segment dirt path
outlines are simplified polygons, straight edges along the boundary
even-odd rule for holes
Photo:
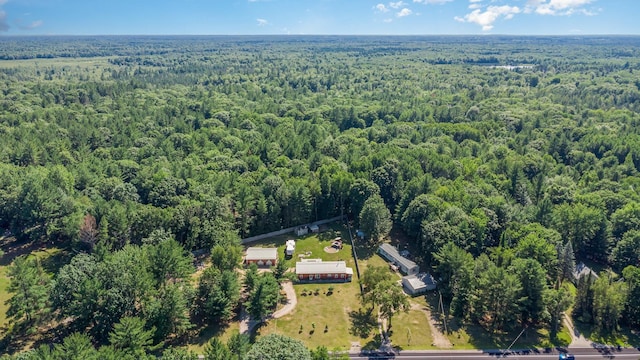
[[[292,312],[295,308],[297,304],[297,297],[291,281],[286,281],[281,284],[284,291],[285,291],[287,298],[287,304],[283,307],[272,314],[269,318],[280,318]],[[252,332],[254,328],[262,322],[259,320],[252,320],[247,312],[243,308],[240,315],[239,332],[243,334],[248,334]]]
[[[574,326],[571,319],[567,314],[563,314],[563,324],[566,326],[570,333],[572,341],[571,342],[570,347],[591,347],[592,342],[584,337]]]
[[[287,297],[287,304],[283,307],[277,311],[272,314],[272,318],[280,318],[292,312],[295,308],[297,304],[297,297],[293,285],[291,281],[286,281],[281,284],[282,288],[285,292]]]
[[[422,311],[427,317],[431,331],[433,340],[433,345],[439,348],[451,348],[452,346],[451,342],[447,338],[440,330],[435,324],[439,321],[434,318],[431,312],[428,308],[416,303],[411,303],[411,309],[413,310]]]

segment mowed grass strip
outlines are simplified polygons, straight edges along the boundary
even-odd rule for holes
[[[412,350],[437,349],[433,344],[433,336],[429,325],[427,315],[422,311],[412,309],[407,312],[400,312],[392,317],[391,335],[392,345],[403,350]]]
[[[353,313],[360,309],[359,296],[359,287],[356,281],[349,283],[328,283],[318,284],[310,283],[293,285],[299,302],[292,313],[279,319],[273,319],[259,329],[256,334],[260,336],[273,333],[280,333],[301,340],[309,347],[325,346],[330,349],[338,349],[345,350],[350,348],[352,342],[358,342],[363,346],[374,340],[374,336],[378,333],[377,327],[373,327],[363,336],[362,332],[353,328]],[[329,292],[331,286],[333,291]]]

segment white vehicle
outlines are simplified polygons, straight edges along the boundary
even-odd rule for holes
[[[295,248],[295,240],[291,240],[293,239],[286,241],[285,255],[287,256],[291,256],[294,254]]]

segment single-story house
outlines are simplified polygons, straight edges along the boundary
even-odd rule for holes
[[[246,250],[245,260],[245,264],[248,265],[254,263],[259,266],[268,266],[266,267],[275,266],[277,263],[278,257],[277,248],[269,248],[251,247]]]
[[[378,253],[400,269],[404,273],[407,275],[413,275],[419,273],[419,266],[414,262],[400,255],[397,249],[393,246],[387,243],[384,243],[379,246]]]
[[[353,275],[353,269],[346,266],[346,261],[323,261],[320,259],[304,259],[296,263],[296,273],[300,281],[324,281],[347,282],[351,282]]]
[[[296,240],[290,239],[286,241],[285,248],[285,255],[287,256],[291,256],[294,254],[295,248],[295,241]]]
[[[309,229],[312,233],[318,233],[319,231],[319,226],[317,225],[311,225],[310,224]]]
[[[598,278],[598,276],[596,272],[595,272],[587,266],[582,262],[580,262],[575,268],[575,270],[573,274],[576,281],[577,281],[582,277],[591,275],[595,278]]]
[[[406,293],[410,295],[418,295],[423,293],[427,291],[436,290],[436,282],[430,274],[426,273],[420,273],[416,275],[410,275],[402,277],[402,282],[403,288]]]

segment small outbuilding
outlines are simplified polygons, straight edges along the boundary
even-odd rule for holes
[[[319,231],[319,226],[317,225],[311,225],[310,224],[309,229],[312,233],[318,233]]]
[[[296,263],[296,273],[300,281],[314,281],[337,282],[348,282],[352,281],[353,273],[353,269],[346,266],[346,261],[323,261],[320,259],[304,259]]]
[[[400,255],[397,249],[393,246],[387,243],[384,243],[379,246],[378,253],[385,258],[391,263],[396,266],[400,269],[400,271],[407,275],[413,275],[419,273],[419,266],[414,262]]]
[[[413,296],[421,294],[436,289],[436,281],[430,274],[426,273],[418,273],[420,274],[404,276],[402,279],[402,283],[404,291],[408,294]]]
[[[246,250],[245,260],[245,264],[248,265],[255,263],[258,266],[263,266],[267,267],[276,266],[278,258],[277,248],[269,248],[251,247]]]
[[[302,236],[307,235],[309,231],[309,227],[305,226],[296,227],[294,231],[297,236]]]
[[[290,239],[286,241],[285,248],[285,255],[290,257],[291,255],[292,257],[295,251],[295,240],[291,239]]]

